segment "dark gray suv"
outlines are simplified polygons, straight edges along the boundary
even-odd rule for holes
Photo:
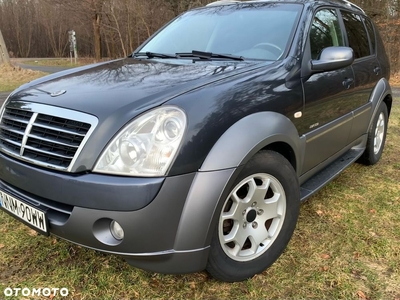
[[[361,8],[342,0],[295,0],[263,1],[220,1],[182,14],[157,32],[129,57],[54,74],[23,85],[11,94],[2,107],[0,118],[0,197],[2,210],[44,234],[52,234],[86,247],[122,256],[133,266],[157,272],[170,273],[196,272],[205,269],[215,278],[225,281],[243,280],[263,271],[279,257],[287,245],[296,226],[300,203],[317,191],[355,161],[370,165],[379,161],[383,150],[392,101],[389,79],[389,64],[378,30]]]

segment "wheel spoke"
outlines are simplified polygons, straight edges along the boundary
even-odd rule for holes
[[[221,215],[222,220],[229,220],[231,219],[236,221],[240,221],[243,217],[243,213],[246,209],[248,205],[241,199],[235,194],[232,194],[230,199],[233,201],[232,205],[229,211],[227,212],[222,213],[222,217]]]
[[[264,212],[262,216],[262,219],[265,221],[278,217],[281,215],[281,212],[279,212],[279,202],[281,198],[281,194],[279,193],[275,193],[273,197],[264,201],[263,208]]]
[[[228,235],[224,235],[223,237],[224,241],[225,244],[229,243],[233,241],[235,241],[237,236],[240,231],[239,223],[237,222],[235,222]]]
[[[227,242],[224,244],[227,244],[231,242],[234,242],[235,246],[232,248],[225,246],[228,248],[232,255],[237,256],[238,256],[244,245],[249,235],[247,234],[246,230],[242,229],[237,230],[235,235],[228,241],[224,240]]]
[[[251,243],[252,241],[252,247],[250,247],[255,249],[255,250],[267,239],[271,237],[268,231],[263,225],[264,224],[260,224],[258,228],[251,233],[250,237]]]
[[[265,198],[270,184],[270,180],[266,180],[266,182],[261,186],[257,186],[255,181],[254,178],[251,182],[252,189],[249,192],[252,201],[263,201]]]
[[[246,231],[247,230],[239,230],[238,233],[235,238],[235,243],[237,247],[234,247],[239,249],[239,250],[236,254],[236,256],[243,247],[249,235],[248,234]]]

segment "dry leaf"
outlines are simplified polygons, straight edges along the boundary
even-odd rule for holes
[[[360,300],[361,299],[367,299],[367,298],[364,292],[360,291],[358,291],[357,294]]]
[[[331,256],[328,254],[322,254],[319,256],[323,259],[329,259]]]
[[[321,210],[317,210],[316,213],[320,216],[321,216],[325,213]]]
[[[54,300],[52,299],[56,296],[54,294],[50,294],[49,299],[52,300]]]
[[[324,266],[319,269],[322,271],[328,271],[329,269],[329,267],[328,266]]]
[[[375,209],[371,209],[370,212],[370,213],[375,214],[377,211]]]
[[[6,246],[4,244],[0,244],[0,249],[4,248]]]
[[[195,282],[191,282],[190,284],[190,288],[193,290],[196,289],[196,285]]]
[[[31,236],[37,236],[38,234],[38,232],[32,229],[29,229],[28,235],[29,234]]]

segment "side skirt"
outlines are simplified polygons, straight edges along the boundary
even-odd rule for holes
[[[364,148],[352,148],[346,152],[328,166],[309,179],[301,185],[300,190],[300,197],[301,203],[314,194],[336,177],[342,172],[359,158],[364,152]]]

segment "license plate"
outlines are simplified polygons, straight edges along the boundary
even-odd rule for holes
[[[46,215],[43,211],[37,209],[29,205],[2,191],[0,191],[0,207],[14,216],[23,221],[31,227],[36,230],[43,234],[48,235],[48,229]]]

